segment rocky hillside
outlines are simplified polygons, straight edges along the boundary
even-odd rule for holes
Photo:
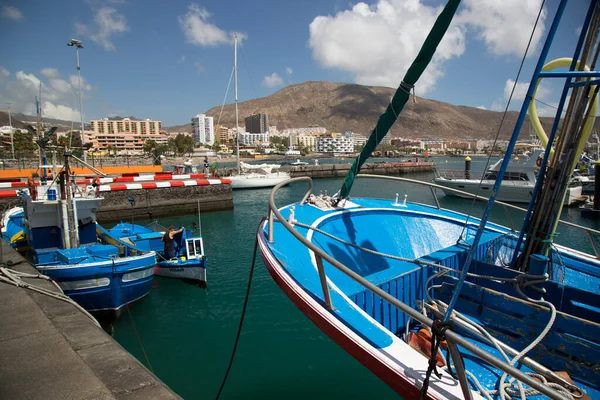
[[[289,86],[267,97],[239,103],[240,126],[244,124],[244,117],[260,112],[268,114],[271,125],[276,125],[279,130],[295,127],[322,126],[332,131],[342,131],[350,130],[367,136],[374,127],[378,117],[385,109],[395,90],[391,88],[327,82],[307,82]],[[399,119],[391,130],[391,136],[452,139],[475,138],[492,139],[495,135],[504,113],[463,106],[457,106],[442,102],[418,97],[414,103],[411,97]],[[501,138],[507,138],[511,133],[517,118],[517,112],[509,112],[501,130]],[[229,104],[224,107],[221,124],[230,127],[235,125],[234,104]],[[209,109],[207,115],[214,117],[216,125],[221,106]],[[167,129],[173,131],[190,131],[192,127],[188,124]],[[543,118],[543,124],[549,129],[552,122],[552,118]],[[528,128],[522,136],[526,138],[529,134]]]

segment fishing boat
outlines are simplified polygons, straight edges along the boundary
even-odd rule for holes
[[[27,250],[27,241],[24,234],[23,223],[24,214],[22,206],[15,206],[7,210],[2,217],[0,224],[0,232],[3,240],[18,251],[23,252]]]
[[[406,399],[505,399],[514,398],[591,399],[600,397],[600,253],[595,240],[600,231],[569,224],[569,229],[580,229],[582,237],[589,237],[593,254],[555,244],[556,232],[570,176],[594,123],[597,107],[595,84],[600,74],[595,68],[600,20],[599,4],[593,0],[589,6],[572,59],[545,62],[567,1],[560,0],[537,62],[522,107],[488,198],[476,197],[487,204],[482,214],[476,216],[442,208],[436,194],[436,190],[455,190],[427,182],[387,176],[358,175],[363,164],[401,113],[413,87],[423,72],[455,14],[459,1],[451,0],[443,8],[420,51],[336,195],[314,195],[309,177],[294,178],[276,186],[269,196],[268,218],[260,223],[257,240],[264,263],[278,286],[321,330]],[[546,148],[528,209],[496,200],[526,113],[535,121],[535,93],[539,78],[566,78]],[[431,204],[420,193],[417,202],[348,196],[357,176],[397,186],[419,185],[431,193]],[[488,220],[495,205],[524,212],[523,227],[499,225]],[[308,190],[298,202],[280,207],[275,202],[280,187],[297,183],[308,184]],[[558,64],[567,69],[551,71]]]
[[[228,177],[231,181],[232,189],[250,189],[272,187],[290,178],[290,174],[279,170],[280,165],[263,165],[258,167],[240,162],[239,133],[238,96],[237,59],[237,33],[234,36],[234,81],[235,103],[236,139],[236,155],[237,175],[233,175]]]
[[[121,222],[106,232],[109,237],[108,241],[116,239],[118,243],[125,243],[141,251],[152,251],[156,253],[156,266],[153,273],[158,276],[191,280],[206,283],[206,259],[202,237],[193,235],[193,231],[185,228],[174,236],[176,257],[169,258],[164,251],[164,244],[161,240],[168,229],[155,222],[145,226]]]
[[[497,200],[505,202],[530,203],[536,181],[536,178],[542,158],[543,150],[537,150],[530,155],[524,155],[525,161],[517,157],[511,159],[504,174],[498,195]],[[478,174],[470,170],[459,171],[442,169],[436,169],[433,182],[441,186],[459,190],[458,191],[442,190],[445,195],[466,198],[471,198],[473,194],[488,197],[498,174],[502,160],[498,160],[483,173]],[[582,194],[582,182],[575,172],[571,181],[563,203],[568,206],[583,203],[586,199]]]
[[[66,294],[87,310],[111,317],[118,317],[124,306],[137,300],[148,294],[152,283],[156,256],[153,251],[141,252],[131,246],[116,246],[102,242],[96,233],[96,212],[103,199],[92,186],[80,188],[71,179],[69,160],[72,156],[69,152],[65,152],[65,162],[55,180],[45,184],[32,185],[31,195],[24,192],[21,197],[23,205],[21,218],[17,209],[10,212],[4,218],[20,226],[28,247],[26,255],[39,272],[52,278]],[[15,226],[10,229],[16,232],[19,227]]]

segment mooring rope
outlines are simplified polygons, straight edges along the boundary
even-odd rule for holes
[[[247,287],[239,323],[230,359],[225,373],[219,389],[215,398],[215,400],[219,399],[221,395],[228,378],[236,353],[245,318],[247,307],[249,300],[254,270],[255,268],[256,258],[258,247],[258,233],[262,224],[267,218],[262,218],[259,223],[255,236],[254,248],[252,258],[252,260],[249,272]]]
[[[31,274],[9,269],[5,267],[0,267],[0,281],[15,286],[31,290],[68,303],[74,306],[91,320],[96,325],[101,328],[101,326],[97,320],[86,310],[73,300],[64,294],[61,287],[53,280],[47,276],[42,274]],[[25,282],[22,278],[43,279],[51,282],[60,292],[57,293],[45,288]]]

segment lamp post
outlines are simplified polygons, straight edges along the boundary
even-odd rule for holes
[[[5,102],[8,106],[9,123],[10,129],[10,135],[11,145],[12,157],[13,161],[15,159],[14,146],[14,134],[12,125],[11,114],[11,109],[12,101],[7,101]]]
[[[79,56],[78,50],[83,48],[81,40],[71,39],[71,41],[66,45],[71,47],[75,47],[76,51],[76,59],[78,76],[79,96],[80,113],[81,123],[81,140],[82,148],[85,143],[84,130],[83,114],[82,105],[81,79],[80,69]],[[83,152],[83,160],[87,162],[87,154],[85,150]]]

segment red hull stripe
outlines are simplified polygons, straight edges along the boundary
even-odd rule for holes
[[[420,397],[420,389],[415,386],[407,378],[380,361],[375,357],[366,349],[346,334],[330,323],[325,316],[325,315],[305,301],[299,291],[292,287],[281,274],[284,273],[278,265],[265,254],[270,251],[261,236],[263,229],[261,229],[259,235],[259,241],[261,248],[261,256],[270,274],[281,289],[304,314],[309,317],[311,321],[346,351],[361,363],[369,369],[395,391],[406,399],[416,399]],[[435,400],[438,397],[433,397],[428,392],[427,399]]]

